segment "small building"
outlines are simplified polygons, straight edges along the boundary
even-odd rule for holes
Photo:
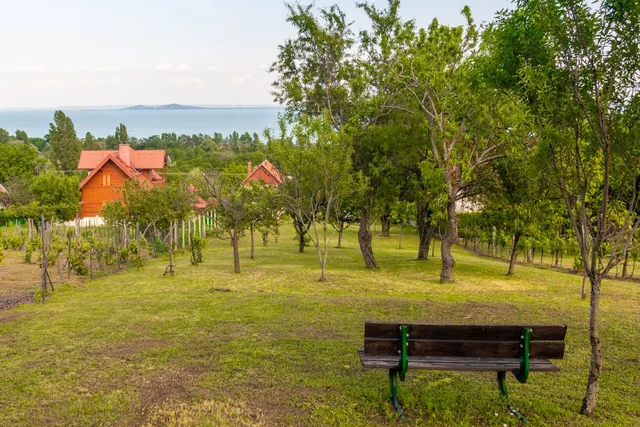
[[[147,185],[164,185],[166,181],[164,177],[166,158],[165,150],[133,150],[128,144],[120,144],[118,150],[82,151],[78,165],[78,170],[88,170],[90,174],[80,183],[81,199],[80,218],[100,216],[103,205],[107,202],[120,199],[122,195],[120,189],[126,181],[136,179]]]
[[[253,170],[251,161],[248,161],[247,176],[242,183],[244,185],[252,181],[261,181],[268,185],[278,186],[283,183],[283,175],[267,160],[265,160]]]

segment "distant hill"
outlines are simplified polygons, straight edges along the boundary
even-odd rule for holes
[[[122,110],[185,110],[206,109],[203,107],[191,106],[187,105],[177,104],[171,104],[156,106],[138,105],[122,108]]]

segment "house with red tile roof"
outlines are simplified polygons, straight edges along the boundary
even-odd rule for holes
[[[243,180],[242,184],[245,185],[252,181],[261,181],[268,185],[278,186],[283,183],[283,175],[267,160],[265,160],[253,170],[251,160],[248,163],[247,177]]]
[[[118,150],[82,151],[78,165],[78,170],[88,170],[90,174],[80,183],[80,190],[82,195],[80,217],[84,218],[99,216],[103,206],[106,202],[120,199],[122,195],[119,188],[128,180],[136,179],[144,185],[164,185],[166,181],[163,177],[166,163],[166,155],[165,150],[133,150],[128,144],[120,144]]]

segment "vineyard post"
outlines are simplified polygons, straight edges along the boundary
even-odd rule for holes
[[[45,215],[41,214],[41,247],[42,251],[41,266],[41,271],[42,275],[41,279],[42,301],[43,305],[45,302],[45,297],[47,289],[47,260],[45,234],[45,223],[44,216]]]

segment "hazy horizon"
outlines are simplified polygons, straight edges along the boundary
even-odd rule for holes
[[[266,72],[278,53],[278,45],[295,35],[293,27],[286,22],[286,9],[282,0],[237,0],[233,2],[204,0],[159,0],[152,3],[142,0],[113,0],[109,2],[89,2],[77,0],[24,0],[3,5],[5,19],[0,27],[0,37],[11,42],[0,44],[0,56],[4,59],[0,66],[0,110],[75,108],[118,106],[180,104],[193,105],[274,106],[269,84],[277,77]],[[434,17],[444,24],[459,25],[465,21],[460,12],[466,3],[470,6],[477,23],[490,21],[497,10],[509,7],[510,0],[453,0],[447,1],[403,0],[401,8],[402,19],[415,19],[418,26],[427,27]],[[316,6],[323,7],[338,2],[357,32],[366,22],[364,13],[355,7],[355,1],[316,0]],[[372,0],[377,7],[385,7],[387,0]]]

